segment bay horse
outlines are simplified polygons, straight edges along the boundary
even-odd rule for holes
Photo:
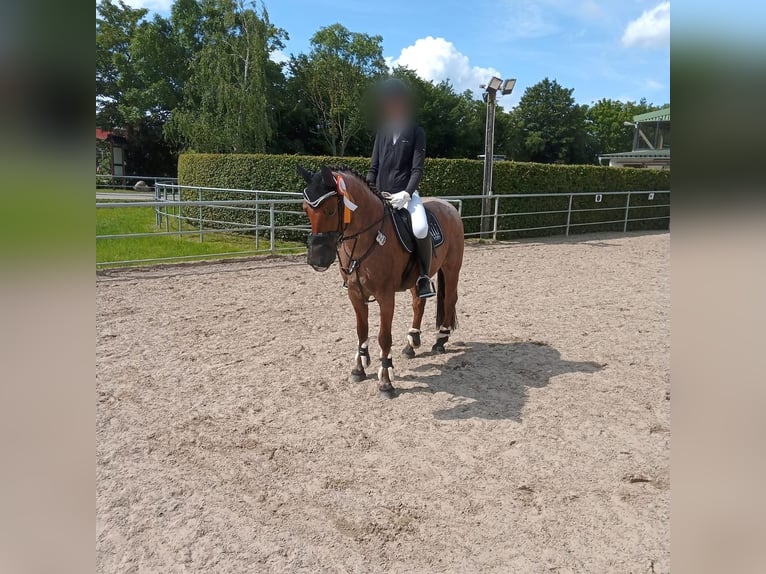
[[[418,265],[401,244],[394,228],[392,209],[381,194],[371,189],[361,176],[348,167],[323,167],[315,174],[298,165],[298,172],[306,181],[303,208],[311,223],[311,232],[308,239],[307,263],[317,271],[326,271],[338,257],[341,276],[348,288],[348,296],[355,311],[358,346],[350,379],[355,382],[367,379],[365,368],[370,366],[368,343],[368,305],[371,296],[380,307],[380,325],[378,337],[381,365],[378,371],[379,393],[382,398],[393,398],[392,325],[396,291],[411,290],[413,317],[403,352],[404,356],[411,358],[421,343],[420,331],[426,300],[417,297],[415,286],[419,273]],[[439,222],[444,240],[440,246],[434,249],[429,276],[438,275],[436,321],[438,333],[432,352],[445,352],[445,344],[457,325],[456,310],[458,280],[464,252],[464,228],[459,213],[451,204],[436,198],[423,198],[424,206]]]

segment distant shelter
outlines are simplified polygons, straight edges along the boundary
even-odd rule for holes
[[[111,132],[96,128],[96,140],[98,145],[99,141],[102,145],[96,147],[96,164],[98,169],[100,166],[105,154],[108,154],[110,165],[110,175],[121,176],[126,175],[126,167],[125,154],[127,143],[127,139],[123,136],[115,132]]]
[[[599,163],[603,165],[607,162],[610,167],[628,167],[658,169],[670,169],[670,106],[663,109],[634,116],[633,121],[635,131],[632,151],[605,154],[599,155]],[[629,121],[625,124],[631,125]]]

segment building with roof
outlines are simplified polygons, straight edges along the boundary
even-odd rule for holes
[[[111,169],[111,175],[116,175],[120,176],[125,175],[126,164],[125,159],[125,153],[127,142],[125,137],[116,133],[96,128],[96,142],[103,142],[104,146],[97,146],[96,151],[96,165],[99,166],[107,150],[110,157]]]
[[[635,129],[633,147],[631,151],[599,155],[599,163],[604,166],[606,161],[612,167],[627,167],[661,169],[670,169],[670,106],[663,109],[634,116],[632,124],[626,121],[626,125],[633,125]]]

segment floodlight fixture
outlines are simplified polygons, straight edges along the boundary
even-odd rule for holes
[[[515,87],[516,82],[515,78],[503,80],[494,75],[487,83],[479,86],[483,90],[482,99],[487,105],[487,114],[485,128],[485,152],[483,156],[484,162],[484,170],[482,188],[481,221],[481,237],[485,237],[489,231],[490,196],[492,195],[492,166],[495,159],[494,150],[494,139],[495,113],[498,91],[503,95],[509,95]]]
[[[629,127],[635,127],[636,125],[636,123],[628,121],[624,121],[623,124],[624,126]]]
[[[502,89],[501,91],[502,95],[508,95],[512,92],[514,88],[516,83],[516,79],[515,78],[513,79],[506,79],[503,84]]]

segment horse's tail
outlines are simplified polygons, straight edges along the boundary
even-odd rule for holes
[[[436,309],[436,328],[438,329],[443,326],[448,327],[452,330],[457,329],[457,315],[454,308],[452,314],[453,320],[451,325],[443,325],[444,318],[446,314],[445,309],[445,283],[444,272],[441,268],[438,272]]]

